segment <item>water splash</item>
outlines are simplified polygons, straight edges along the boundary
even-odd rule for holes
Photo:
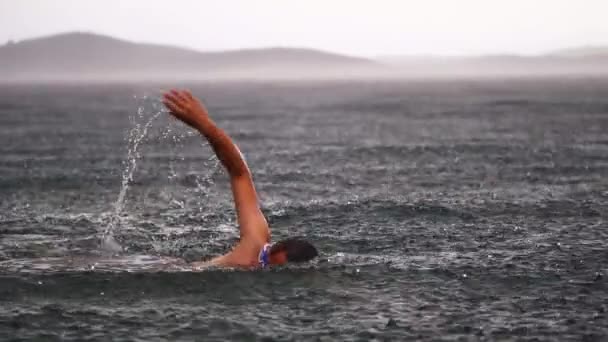
[[[209,172],[201,177],[197,176],[195,180],[196,187],[192,190],[194,193],[197,200],[196,206],[197,206],[199,213],[202,213],[206,203],[207,203],[209,193],[208,189],[213,183],[213,179],[215,175],[219,173],[223,169],[220,167],[221,163],[220,160],[214,155],[207,160],[215,162],[214,163]]]
[[[191,174],[190,171],[180,170],[179,162],[184,162],[185,158],[178,156],[178,149],[184,141],[182,140],[192,133],[179,134],[175,134],[170,125],[161,135],[162,138],[170,141],[171,156],[173,156],[169,161],[169,172],[167,176],[169,183],[174,183],[178,181],[182,175],[193,176],[193,187],[188,187],[177,192],[170,190],[166,193],[165,199],[173,208],[177,208],[179,212],[186,212],[198,211],[199,215],[203,216],[208,207],[209,189],[213,186],[214,182],[213,178],[222,170],[220,160],[214,155],[210,156],[203,165],[211,164],[204,173]],[[168,239],[158,238],[150,234],[151,246],[156,253],[161,254],[167,250],[175,250],[179,249],[181,242]],[[201,148],[207,146],[206,142],[201,142]]]
[[[220,160],[213,154],[194,171],[190,169],[183,169],[180,165],[189,164],[185,162],[185,157],[179,153],[179,150],[184,148],[184,143],[185,139],[195,136],[200,139],[198,132],[189,131],[187,132],[181,132],[173,127],[172,121],[161,133],[159,138],[170,142],[168,145],[170,150],[169,169],[167,177],[169,184],[178,185],[181,177],[185,176],[189,183],[191,180],[194,186],[181,189],[177,192],[173,191],[168,196],[167,201],[180,209],[196,209],[201,214],[204,210],[209,193],[209,189],[214,183],[213,178],[222,170]],[[200,145],[203,150],[209,147],[208,143],[201,139]],[[191,204],[189,199],[194,199],[195,203]],[[201,173],[201,169],[206,170]]]
[[[143,104],[138,107],[137,114],[138,119],[135,119],[135,125],[130,131],[128,137],[128,151],[124,169],[122,174],[121,189],[114,205],[114,210],[104,231],[101,238],[101,248],[106,251],[113,253],[119,253],[123,251],[122,247],[114,238],[113,233],[115,229],[121,225],[121,214],[124,208],[126,195],[130,183],[133,179],[133,176],[136,169],[138,160],[142,158],[139,150],[139,146],[146,136],[149,129],[154,121],[163,113],[163,109],[155,105],[155,113],[142,124],[145,119],[145,110]],[[144,96],[143,99],[145,100],[148,98]]]
[[[184,132],[175,126],[176,121],[170,121],[157,132],[151,132],[152,124],[166,111],[157,99],[143,96],[138,106],[137,113],[129,118],[133,128],[128,132],[127,155],[123,163],[124,167],[122,172],[121,187],[112,210],[107,217],[107,224],[101,237],[100,246],[102,251],[112,254],[118,254],[126,250],[115,240],[114,235],[129,219],[124,213],[129,187],[133,180],[138,164],[142,157],[140,148],[150,134],[158,139],[166,141],[170,151],[169,168],[167,178],[170,183],[178,182],[184,175],[188,177],[192,176],[193,186],[176,191],[174,186],[180,187],[179,183],[169,187],[167,192],[160,190],[166,195],[164,199],[170,206],[182,211],[196,210],[200,213],[204,212],[208,204],[209,188],[214,184],[213,177],[222,170],[220,160],[214,155],[210,156],[202,165],[212,164],[202,173],[194,172],[179,168],[186,159],[179,153],[183,146],[185,139],[198,134],[194,132]],[[151,247],[159,254],[164,251],[171,242],[143,232],[150,239]],[[201,140],[201,147],[205,148],[208,144]]]

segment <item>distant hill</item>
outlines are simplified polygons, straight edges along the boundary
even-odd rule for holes
[[[162,45],[137,43],[96,34],[75,32],[8,43],[0,47],[0,82],[59,81],[171,81],[233,79],[307,79],[394,78],[477,77],[513,76],[518,77],[567,75],[608,76],[608,47],[584,47],[560,50],[537,56],[499,55],[468,57],[417,56],[397,56],[368,59],[341,55],[312,49],[281,48],[248,49],[217,52],[203,52],[190,49]]]
[[[499,76],[506,75],[515,76],[562,75],[608,76],[608,47],[588,47],[559,50],[536,56],[506,55],[496,55],[465,57],[426,56],[392,56],[377,58],[381,62],[399,69],[402,75],[417,76],[465,76],[472,75]]]
[[[224,78],[286,78],[339,77],[378,72],[387,69],[378,62],[366,59],[346,56],[311,49],[279,48],[255,49],[218,52],[202,52],[183,48],[151,44],[141,44],[90,33],[67,33],[52,36],[21,41],[0,46],[0,79],[5,81],[50,80],[140,80],[144,79],[161,80],[190,80]]]
[[[551,52],[547,55],[553,56],[585,58],[594,57],[603,57],[608,58],[608,46],[588,46],[584,47],[581,47],[565,49],[558,50]]]

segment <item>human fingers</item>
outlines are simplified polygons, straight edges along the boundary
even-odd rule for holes
[[[185,106],[180,102],[182,102],[180,99],[171,92],[170,92],[163,94],[164,101],[166,101],[170,102],[176,107],[181,109]]]
[[[173,89],[172,91],[171,89],[171,94],[175,96],[181,102],[184,104],[188,102],[189,102],[188,99],[183,92],[175,89]]]
[[[194,97],[189,90],[183,90],[183,92],[187,98],[193,101],[196,99]]]
[[[171,113],[175,115],[176,113],[180,113],[182,110],[173,102],[169,100],[165,99],[162,102]]]

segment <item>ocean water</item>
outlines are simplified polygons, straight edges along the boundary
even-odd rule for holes
[[[0,340],[89,341],[291,341],[410,341],[606,341],[608,330],[608,79],[514,80],[408,82],[217,83],[183,85],[205,100],[213,119],[235,139],[247,159],[275,240],[289,236],[305,236],[317,246],[322,256],[312,263],[254,271],[214,270],[193,273],[186,263],[227,251],[239,238],[227,177],[206,142],[161,111],[157,95],[170,85],[0,85]]]

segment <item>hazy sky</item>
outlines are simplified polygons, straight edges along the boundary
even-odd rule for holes
[[[411,0],[313,0],[301,1],[279,0],[221,0],[215,1],[193,0],[0,0],[0,42],[15,40],[76,30],[97,32],[136,41],[162,43],[209,50],[275,46],[309,47],[356,55],[368,56],[402,54],[438,54],[461,55],[510,52],[514,53],[533,54],[564,47],[584,45],[608,45],[608,0]]]

